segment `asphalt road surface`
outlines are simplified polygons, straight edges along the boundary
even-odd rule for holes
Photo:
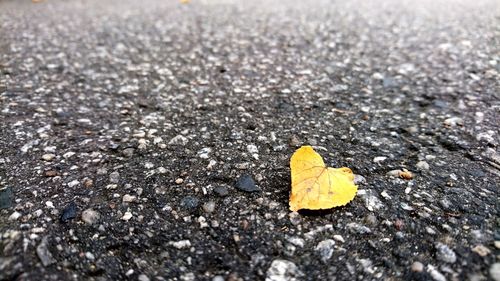
[[[500,280],[499,182],[500,178],[499,129],[500,98],[500,3],[494,0],[462,1],[277,1],[194,0],[184,4],[178,1],[4,1],[0,1],[0,280],[271,280]],[[289,157],[300,145],[313,145],[330,167],[349,167],[355,172],[358,194],[350,204],[330,210],[289,212],[290,183]],[[243,176],[247,184],[234,184]]]

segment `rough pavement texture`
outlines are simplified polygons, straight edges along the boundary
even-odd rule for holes
[[[189,4],[172,1],[53,1],[34,3],[27,1],[0,1],[0,194],[0,280],[11,280],[477,280],[499,280],[499,119],[500,25],[498,1],[251,1],[193,1]],[[330,167],[350,166],[357,176],[359,195],[345,207],[325,211],[292,213],[287,209],[290,184],[288,161],[294,150],[303,143],[315,146]],[[261,192],[250,193],[235,188],[234,182],[245,173],[251,175]]]

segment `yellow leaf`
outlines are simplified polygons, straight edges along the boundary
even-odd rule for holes
[[[329,209],[333,207],[342,206],[352,201],[355,196],[357,191],[357,187],[354,183],[354,176],[351,169],[345,167],[339,168],[334,168],[326,167],[321,156],[310,146],[301,146],[292,156],[290,162],[292,186],[291,194],[289,203],[291,211],[297,211],[301,209],[308,209],[312,210],[325,209]]]

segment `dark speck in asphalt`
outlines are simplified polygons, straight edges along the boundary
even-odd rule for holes
[[[10,208],[12,206],[13,196],[12,188],[8,186],[0,190],[0,209]]]
[[[195,197],[189,196],[185,196],[181,201],[181,206],[186,209],[191,210],[195,209],[198,207],[199,203],[199,199]]]
[[[257,192],[261,190],[256,186],[256,185],[254,180],[251,175],[247,174],[243,174],[245,175],[240,176],[235,183],[235,187],[240,190],[247,192]]]
[[[70,202],[63,210],[60,219],[61,222],[65,223],[75,218],[77,214],[77,207],[76,203],[72,202]]]

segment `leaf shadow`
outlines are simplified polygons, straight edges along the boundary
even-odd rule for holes
[[[305,209],[299,210],[298,213],[303,216],[311,217],[315,217],[331,215],[339,210],[339,208],[334,209],[334,208],[330,209],[312,210]]]

